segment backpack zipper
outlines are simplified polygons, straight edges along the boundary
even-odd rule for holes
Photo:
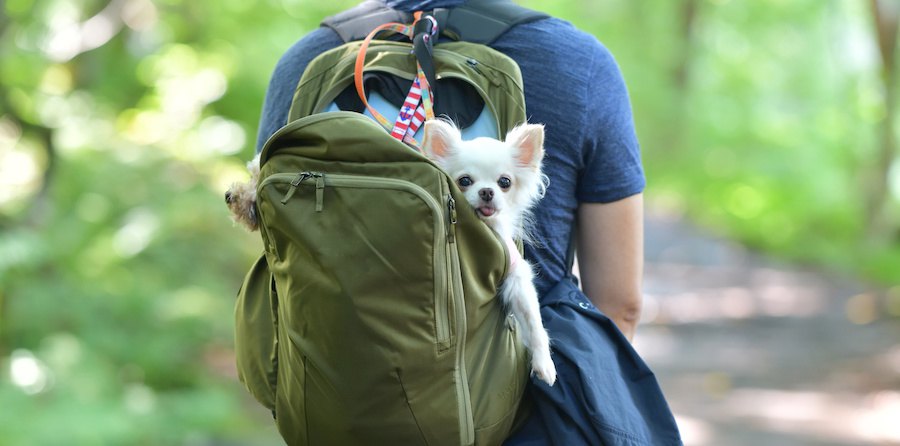
[[[496,75],[495,71],[491,69],[488,70],[491,75],[486,75],[479,67],[479,63],[476,59],[472,58],[467,58],[466,62],[473,70],[477,72],[482,76],[489,79],[492,84],[496,87],[501,86],[501,81]]]
[[[280,202],[284,206],[287,202],[294,194],[302,182],[312,177],[321,178],[322,174],[315,172],[299,172],[296,176],[290,183],[291,187]]]
[[[455,237],[457,218],[457,214],[455,201],[452,195],[448,195],[448,200],[447,204],[448,210],[448,217],[449,223],[448,228],[448,243],[455,243]]]
[[[447,197],[448,223],[449,221],[447,250],[448,276],[448,290],[453,300],[453,307],[455,311],[456,321],[457,343],[456,358],[457,368],[455,372],[461,385],[457,385],[457,399],[460,403],[458,416],[460,421],[461,444],[466,445],[474,444],[474,417],[468,383],[468,378],[464,352],[464,348],[466,344],[467,326],[466,310],[458,251],[455,234],[457,221],[456,202],[451,193],[447,182],[442,182],[442,191]]]

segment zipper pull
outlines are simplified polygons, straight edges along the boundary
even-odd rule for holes
[[[324,174],[313,174],[316,178],[316,212],[322,212],[323,208],[324,191],[325,185]]]
[[[291,187],[281,201],[284,206],[287,202],[295,193],[300,184],[307,179],[313,175],[309,172],[300,172],[295,179],[291,181]]]
[[[477,72],[482,76],[488,78],[493,85],[497,87],[501,86],[501,82],[498,78],[496,74],[491,69],[481,70],[479,67],[479,62],[475,59],[469,58],[465,61],[471,68]],[[484,72],[487,71],[487,73]]]
[[[457,220],[457,214],[455,202],[454,198],[449,194],[447,203],[449,214],[449,224],[450,222],[448,237],[450,243],[455,243],[455,231]]]

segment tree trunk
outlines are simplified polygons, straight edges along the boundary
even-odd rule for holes
[[[690,144],[693,115],[693,108],[690,103],[691,97],[691,66],[695,51],[695,44],[694,40],[696,20],[701,6],[697,0],[682,0],[673,7],[673,18],[678,20],[673,31],[672,58],[667,60],[668,70],[668,82],[671,103],[665,110],[669,117],[667,120],[669,124],[664,130],[664,139],[671,144],[668,150],[673,157],[677,152],[684,152],[686,145]]]
[[[895,159],[896,147],[896,136],[894,125],[896,114],[896,91],[897,87],[895,57],[897,43],[898,25],[900,21],[900,3],[896,0],[869,0],[874,21],[875,33],[882,63],[881,72],[885,109],[885,114],[880,126],[880,145],[872,172],[871,182],[867,192],[866,203],[867,231],[869,238],[876,240],[882,239],[890,234],[887,219],[887,206],[889,202],[889,178],[891,166]]]
[[[688,86],[690,60],[693,53],[693,31],[699,6],[697,0],[682,0],[680,11],[679,34],[679,56],[675,63],[672,73],[673,83],[682,95]]]

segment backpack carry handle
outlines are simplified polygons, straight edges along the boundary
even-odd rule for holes
[[[418,12],[413,27],[413,52],[421,68],[424,73],[429,85],[436,85],[435,70],[433,58],[433,41],[438,37],[439,31],[438,23],[432,14],[424,15],[426,20],[422,20],[422,13]]]
[[[462,4],[451,8],[435,8],[433,14],[441,28],[442,34],[454,40],[490,45],[507,31],[517,25],[545,19],[551,17],[545,13],[528,9],[518,5],[509,0],[468,0]],[[408,13],[392,9],[386,5],[384,1],[368,0],[351,9],[327,18],[321,22],[321,26],[331,29],[345,42],[362,40],[373,28],[381,24],[391,22],[405,22],[411,17]]]
[[[363,41],[357,54],[354,69],[354,82],[359,98],[378,123],[383,127],[395,138],[420,151],[419,147],[413,136],[424,121],[434,119],[433,104],[433,92],[431,87],[434,83],[435,76],[432,55],[433,41],[438,33],[437,21],[431,16],[416,12],[414,24],[408,25],[394,22],[381,25],[372,30]],[[396,120],[392,123],[373,107],[369,104],[365,92],[363,76],[366,54],[370,44],[376,35],[383,31],[391,31],[408,37],[413,43],[413,53],[417,60],[417,74]]]

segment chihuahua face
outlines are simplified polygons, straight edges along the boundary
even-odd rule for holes
[[[481,219],[505,237],[524,237],[518,228],[522,227],[532,205],[543,195],[544,187],[541,163],[544,154],[543,147],[544,131],[542,125],[530,124],[517,127],[508,133],[504,141],[484,137],[463,141],[459,131],[452,124],[439,120],[430,120],[425,123],[425,141],[423,148],[427,155],[451,176]]]

